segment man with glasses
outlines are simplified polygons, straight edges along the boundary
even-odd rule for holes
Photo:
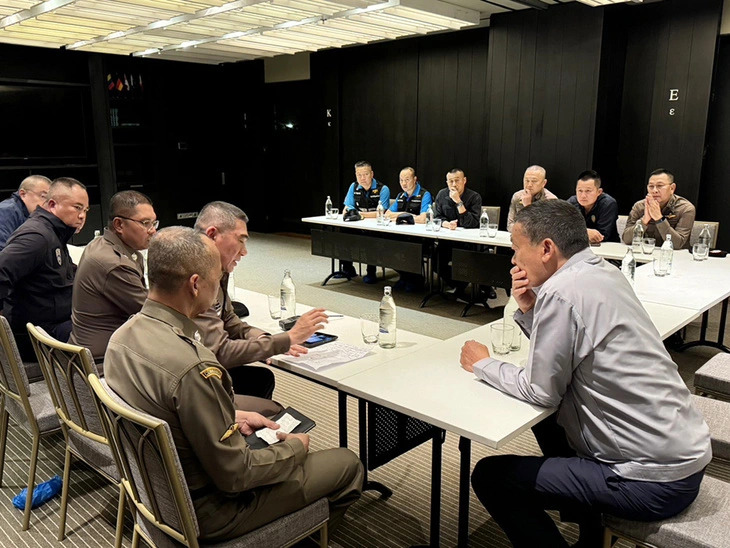
[[[63,342],[67,342],[71,329],[71,305],[75,268],[68,252],[67,245],[72,236],[83,228],[89,207],[89,201],[86,187],[76,179],[64,177],[53,180],[43,207],[37,207],[28,220],[15,231],[0,254],[0,298],[3,302],[3,314],[8,320],[14,333],[21,356],[24,360],[36,361],[25,323],[30,322],[41,327],[52,336]]]
[[[87,245],[78,267],[73,286],[71,343],[88,348],[103,372],[102,360],[109,340],[116,329],[141,309],[147,296],[147,289],[144,276],[144,262],[140,251],[148,248],[151,239],[159,225],[151,200],[144,194],[134,191],[122,191],[115,194],[110,201],[108,224],[102,236],[95,239]]]
[[[516,215],[525,207],[535,202],[545,199],[550,200],[558,198],[545,187],[547,183],[545,168],[538,165],[533,165],[526,169],[523,179],[523,190],[516,191],[511,199],[509,208],[507,224],[507,229],[510,233],[514,224]]]
[[[21,183],[18,191],[12,194],[10,198],[0,202],[0,251],[4,248],[9,237],[33,213],[37,207],[45,202],[51,183],[47,177],[40,175],[32,175],[25,178]]]
[[[696,211],[694,205],[688,200],[675,194],[676,185],[674,181],[674,176],[669,170],[661,168],[651,172],[647,187],[648,192],[645,198],[636,202],[630,212],[625,229],[622,236],[624,243],[631,244],[634,228],[637,222],[641,222],[644,228],[644,236],[656,239],[657,245],[666,240],[666,235],[670,235],[675,249],[690,248],[690,236],[694,223]]]

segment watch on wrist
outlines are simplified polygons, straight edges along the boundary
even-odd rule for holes
[[[461,207],[464,207],[464,203],[460,201],[456,205],[457,209]]]

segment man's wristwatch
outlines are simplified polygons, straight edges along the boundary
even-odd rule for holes
[[[457,209],[461,207],[464,207],[464,203],[460,201],[456,205]]]

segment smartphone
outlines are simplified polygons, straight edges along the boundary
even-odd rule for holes
[[[313,348],[333,341],[339,338],[335,335],[328,334],[321,332],[317,332],[314,334],[301,345],[307,348]]]

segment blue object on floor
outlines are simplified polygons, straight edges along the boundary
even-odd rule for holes
[[[377,279],[376,275],[372,274],[367,274],[367,275],[363,277],[363,282],[367,284],[373,284],[377,283]]]
[[[31,508],[33,509],[38,507],[54,497],[62,491],[62,479],[57,475],[48,481],[38,484],[33,491]],[[12,499],[13,505],[20,510],[24,510],[26,501],[27,492],[27,487]]]

